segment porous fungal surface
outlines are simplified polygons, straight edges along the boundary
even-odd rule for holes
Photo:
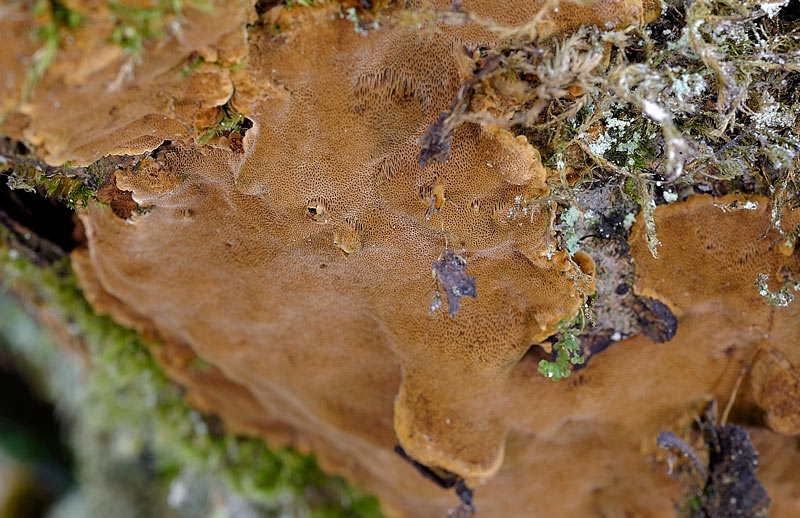
[[[660,7],[634,0],[436,2],[212,2],[209,10],[195,2],[161,12],[157,28],[141,35],[116,3],[74,2],[87,18],[74,27],[55,16],[56,54],[25,95],[25,59],[5,56],[1,132],[34,148],[47,178],[85,178],[87,166],[108,155],[92,185],[96,192],[79,211],[87,243],[71,254],[73,266],[93,309],[164,343],[152,352],[198,410],[219,415],[230,429],[316,453],[322,466],[375,492],[388,516],[431,517],[472,513],[472,502],[481,516],[673,516],[681,490],[655,443],[660,431],[688,434],[699,400],[733,401],[724,417],[748,427],[774,517],[800,516],[797,435],[800,431],[800,302],[790,300],[800,287],[795,175],[797,160],[796,105],[785,104],[796,90],[798,65],[750,47],[723,54],[698,18],[730,8],[704,1]],[[32,50],[21,35],[36,24],[30,5],[14,1],[0,13],[0,30],[17,41],[11,52],[24,56]],[[746,97],[757,73],[776,74],[774,94]],[[45,174],[11,172],[13,181],[27,185]],[[700,96],[713,82],[720,89],[716,103]],[[795,32],[775,48],[797,50]],[[675,16],[690,20],[682,40]],[[653,20],[658,34],[637,32]],[[673,75],[668,89],[657,69]],[[769,8],[757,18],[773,24]]]

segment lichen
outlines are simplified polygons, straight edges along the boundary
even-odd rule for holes
[[[571,372],[570,366],[583,364],[585,360],[582,354],[581,348],[578,336],[581,331],[584,324],[583,314],[582,313],[575,319],[563,320],[557,324],[558,334],[558,339],[552,346],[554,361],[550,361],[543,359],[539,361],[538,368],[539,372],[544,376],[554,381],[558,381],[562,379],[570,376]]]
[[[774,292],[770,290],[768,283],[769,279],[769,275],[762,273],[757,276],[755,281],[755,285],[759,293],[764,299],[767,304],[776,307],[783,307],[787,306],[793,301],[795,296],[793,292],[800,292],[800,281],[794,281],[787,277],[781,284],[778,290]]]
[[[483,59],[500,56],[500,66],[470,87],[481,100],[459,115],[459,120],[511,128],[526,135],[540,150],[544,163],[581,178],[590,174],[607,182],[631,182],[635,189],[624,191],[638,201],[647,223],[651,253],[657,254],[658,240],[651,214],[656,203],[679,201],[694,185],[725,181],[737,192],[772,193],[775,205],[792,208],[800,203],[795,172],[800,148],[794,127],[800,108],[793,92],[798,81],[800,38],[797,23],[780,18],[780,9],[750,4],[734,7],[715,0],[695,0],[687,3],[667,1],[661,18],[649,26],[608,32],[586,29],[552,45],[529,50],[523,41],[485,52]],[[572,180],[560,210],[566,210],[578,191],[596,183]],[[485,22],[490,31],[497,28]]]

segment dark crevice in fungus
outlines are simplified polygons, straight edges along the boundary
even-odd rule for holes
[[[666,305],[660,301],[656,299],[648,297],[635,297],[631,299],[638,322],[641,328],[641,332],[651,340],[658,343],[664,343],[670,341],[674,336],[677,330],[678,323],[678,319]]]
[[[471,518],[476,511],[473,501],[473,491],[469,488],[461,477],[453,473],[440,468],[430,467],[420,463],[410,457],[400,445],[396,445],[394,448],[395,453],[408,462],[425,478],[432,481],[440,487],[446,489],[455,488],[455,491],[461,502],[458,506],[449,510],[448,514],[448,518]]]
[[[122,219],[128,219],[139,210],[139,205],[132,199],[132,192],[119,189],[116,184],[116,171],[109,178],[97,191],[97,200],[102,203],[108,204],[115,215]]]
[[[14,248],[36,264],[43,265],[49,264],[64,257],[82,241],[82,228],[69,207],[56,199],[37,191],[12,190],[5,182],[0,182],[0,227],[5,229]]]
[[[425,478],[433,482],[440,487],[446,489],[454,487],[460,479],[457,474],[438,468],[432,468],[418,462],[409,456],[399,444],[394,447],[395,453],[408,462]]]

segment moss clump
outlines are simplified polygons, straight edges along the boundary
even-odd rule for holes
[[[41,191],[49,197],[54,197],[62,201],[71,208],[85,208],[90,200],[96,196],[96,192],[101,180],[91,173],[89,177],[71,171],[67,168],[55,168],[51,170],[33,165],[16,164],[13,168],[9,167],[4,171],[0,165],[0,173],[10,173],[7,180],[9,188],[20,189],[30,192]]]
[[[6,183],[12,189],[19,189],[56,198],[72,208],[85,208],[89,201],[96,198],[97,191],[113,169],[113,160],[103,159],[87,167],[74,167],[69,161],[61,166],[50,166],[34,158],[21,143],[5,138],[0,138],[0,177],[6,177]]]
[[[115,323],[110,317],[96,315],[82,295],[66,258],[48,267],[37,267],[8,247],[0,226],[0,281],[43,304],[66,322],[70,331],[84,343],[91,367],[88,373],[86,389],[81,405],[87,409],[85,417],[93,429],[123,441],[132,449],[152,452],[156,463],[155,474],[166,484],[182,470],[210,473],[225,480],[249,499],[274,512],[282,510],[296,516],[329,517],[381,517],[377,501],[346,485],[342,480],[326,476],[320,472],[314,460],[291,449],[271,450],[262,440],[235,436],[219,431],[211,417],[202,415],[187,406],[181,398],[181,391],[163,373],[147,350],[158,345],[147,341],[136,333]]]
[[[435,14],[440,23],[463,23],[465,17],[511,39],[511,44],[478,52],[475,76],[466,83],[462,96],[475,101],[456,118],[446,112],[452,130],[461,121],[503,127],[524,135],[541,153],[544,163],[559,172],[551,177],[550,200],[556,202],[562,211],[574,203],[580,191],[613,183],[638,203],[647,225],[648,245],[655,256],[659,245],[652,213],[656,204],[677,201],[697,192],[723,194],[732,192],[768,194],[773,200],[776,229],[782,208],[800,206],[797,170],[800,164],[799,105],[796,94],[800,84],[800,22],[779,4],[729,3],[721,0],[669,0],[663,3],[661,17],[648,26],[608,32],[586,28],[564,39],[543,45],[535,41],[535,27],[501,27],[461,12],[448,11]],[[581,214],[594,207],[577,207]]]
[[[181,69],[180,76],[182,78],[188,77],[206,61],[200,56],[197,56],[192,59]]]
[[[180,25],[177,21],[187,7],[209,12],[213,9],[212,5],[204,0],[158,0],[153,6],[133,6],[120,2],[111,2],[109,6],[116,22],[110,40],[114,43],[119,45],[126,51],[136,57],[140,56],[147,42],[165,37],[167,29],[171,30],[175,35],[180,35]]]
[[[235,134],[243,135],[247,128],[248,122],[245,116],[233,110],[227,103],[222,109],[222,114],[220,120],[215,124],[208,128],[196,142],[200,145],[208,144],[214,137]]]
[[[287,9],[291,9],[296,6],[309,7],[313,6],[315,4],[315,0],[285,0],[285,5]]]
[[[63,32],[77,29],[87,18],[77,11],[70,9],[66,3],[56,0],[37,0],[34,6],[34,14],[41,22],[33,35],[42,45],[36,52],[28,69],[22,91],[22,100],[27,101],[51,64],[55,59],[61,44],[61,40]]]

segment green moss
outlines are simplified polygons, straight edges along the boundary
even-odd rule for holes
[[[181,70],[180,74],[181,78],[185,78],[189,76],[206,61],[202,57],[198,56],[191,61],[185,66]]]
[[[704,515],[700,514],[702,506],[701,497],[696,495],[694,495],[686,498],[686,500],[679,507],[676,514],[681,518],[697,518]]]
[[[198,140],[198,144],[203,145],[207,144],[212,139],[218,136],[236,133],[240,134],[244,134],[246,120],[245,116],[233,110],[227,103],[223,108],[223,112],[219,121],[207,129],[204,133]]]
[[[137,333],[118,324],[109,317],[95,314],[83,296],[66,258],[50,267],[37,267],[3,244],[4,235],[0,231],[0,280],[13,288],[31,293],[68,323],[69,329],[85,342],[90,363],[85,397],[83,401],[89,426],[111,437],[123,437],[131,447],[155,452],[157,474],[165,483],[183,469],[211,473],[226,480],[248,498],[276,510],[291,501],[294,516],[327,517],[381,517],[376,500],[345,484],[342,480],[322,475],[313,458],[289,449],[271,449],[261,440],[213,432],[209,419],[185,405],[179,388],[166,377],[148,351],[157,344],[149,343]]]
[[[39,17],[46,17],[48,21],[40,25],[35,32],[34,37],[43,44],[33,56],[32,62],[27,71],[22,93],[22,100],[27,101],[56,57],[60,47],[62,34],[66,30],[74,30],[86,21],[86,17],[78,12],[69,8],[65,3],[55,0],[37,0],[34,6],[34,14]]]
[[[0,173],[8,174],[7,183],[10,188],[25,190],[31,192],[38,192],[59,199],[72,208],[85,208],[90,201],[96,197],[97,190],[104,181],[104,170],[102,166],[95,165],[84,168],[77,168],[68,163],[63,166],[57,167],[50,166],[25,158],[21,158],[17,161],[10,161],[0,165]]]
[[[179,17],[187,6],[207,12],[212,10],[212,5],[203,0],[158,0],[154,5],[145,7],[132,6],[119,2],[111,2],[109,6],[116,21],[110,40],[134,56],[140,56],[146,43],[151,40],[157,40],[166,36],[167,27]],[[171,30],[179,34],[180,24],[173,24]]]
[[[190,361],[190,367],[194,370],[202,371],[203,370],[209,369],[212,365],[208,362],[199,356],[193,356]]]

